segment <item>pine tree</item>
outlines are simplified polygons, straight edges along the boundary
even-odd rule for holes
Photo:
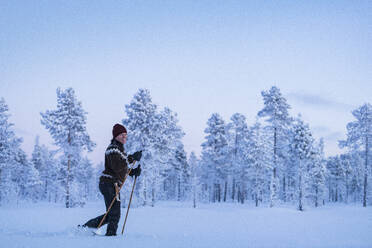
[[[13,124],[8,121],[10,114],[8,113],[9,109],[3,97],[0,100],[0,204],[3,202],[10,201],[12,197],[16,197],[16,194],[18,186],[12,179],[15,174],[16,164],[17,164],[15,160],[21,143],[22,139],[16,137],[15,133],[12,129]]]
[[[41,183],[38,171],[35,168],[33,164],[27,158],[26,154],[22,149],[18,149],[15,160],[16,164],[15,173],[16,176],[14,178],[15,182],[17,183],[20,190],[19,193],[19,199],[26,199],[35,201],[39,200],[38,189],[40,187]]]
[[[144,152],[141,160],[142,170],[142,176],[138,178],[138,187],[141,193],[140,197],[144,205],[147,205],[149,197],[149,192],[154,193],[153,188],[153,180],[158,171],[157,170],[157,165],[153,163],[155,154],[153,147],[153,141],[156,140],[156,132],[155,128],[157,109],[157,105],[153,103],[150,93],[147,89],[139,89],[132,99],[129,105],[125,105],[125,111],[127,118],[123,119],[122,122],[128,131],[128,137],[126,146],[128,153],[140,150]]]
[[[329,200],[335,202],[341,201],[343,192],[344,192],[343,184],[345,175],[344,176],[344,171],[343,169],[341,160],[339,155],[335,155],[337,156],[332,156],[328,158],[327,165],[327,170],[329,173],[328,179],[329,189]]]
[[[278,198],[279,185],[279,181],[277,177],[278,165],[278,151],[281,147],[280,142],[282,142],[283,137],[285,137],[286,131],[290,122],[288,111],[290,108],[285,99],[280,92],[279,88],[274,86],[268,91],[262,91],[262,96],[264,100],[264,108],[258,112],[258,117],[268,117],[267,121],[270,125],[273,135],[273,173],[272,177],[270,191],[271,189],[271,195],[270,206],[273,207]]]
[[[76,203],[77,201],[80,206],[84,206],[86,201],[87,201],[90,194],[91,180],[94,174],[94,171],[93,166],[91,162],[87,157],[83,157],[79,162],[74,168],[72,174],[74,175],[73,182],[76,186],[77,187],[77,191],[75,195],[77,196],[75,201]]]
[[[123,124],[128,128],[128,138],[127,145],[128,151],[133,152],[137,150],[143,150],[143,155],[141,161],[143,175],[138,180],[138,185],[141,193],[140,197],[145,206],[151,198],[151,205],[154,206],[156,200],[168,197],[176,186],[176,177],[178,177],[179,184],[181,186],[183,178],[182,173],[176,173],[176,168],[183,168],[185,163],[187,164],[186,157],[181,140],[184,134],[181,128],[178,124],[177,114],[167,107],[158,113],[157,109],[157,105],[153,103],[150,93],[147,89],[139,89],[129,104],[125,106],[125,110],[127,118],[123,119]],[[180,188],[178,188],[181,197],[182,193]]]
[[[228,143],[229,145],[228,152],[230,156],[228,158],[230,166],[227,169],[228,174],[232,176],[231,189],[231,197],[233,202],[236,197],[235,197],[238,193],[238,201],[244,202],[244,195],[246,195],[241,192],[245,191],[245,176],[244,171],[246,171],[246,167],[248,166],[246,156],[247,149],[248,129],[246,122],[246,117],[240,113],[236,113],[230,118],[231,122],[227,125],[228,135]],[[223,201],[226,201],[225,196]]]
[[[358,152],[354,151],[348,153],[348,158],[350,159],[351,167],[352,173],[351,171],[350,188],[350,194],[352,194],[354,203],[358,201],[362,201],[361,195],[362,196],[363,196],[362,192],[364,177],[363,179],[364,173],[364,161],[362,152]]]
[[[191,152],[188,163],[190,168],[191,179],[190,184],[191,182],[191,190],[192,194],[193,208],[196,208],[196,204],[199,199],[200,189],[200,174],[201,172],[198,164],[199,164],[198,158],[196,156],[194,152]]]
[[[33,149],[31,161],[36,170],[38,171],[41,182],[42,185],[41,186],[38,193],[39,193],[39,200],[44,199],[45,199],[46,193],[46,188],[44,177],[44,175],[42,175],[42,171],[44,168],[44,162],[42,159],[41,151],[39,143],[39,136],[37,136],[35,140],[34,151]],[[45,185],[44,188],[43,185],[44,185]]]
[[[255,204],[256,208],[260,202],[262,202],[265,189],[268,184],[267,176],[269,173],[270,164],[269,159],[269,152],[270,150],[267,146],[266,140],[260,123],[256,121],[256,123],[250,128],[249,132],[249,136],[247,148],[247,157],[249,161],[250,166],[246,168],[247,172],[242,173],[247,175],[247,180],[249,180],[252,187]]]
[[[351,178],[352,171],[353,173],[352,166],[352,159],[350,154],[341,154],[340,157],[341,166],[344,173],[344,183],[345,187],[344,198],[345,203],[348,203],[349,199],[350,187],[352,176]]]
[[[318,144],[314,146],[313,152],[311,154],[311,159],[309,171],[309,182],[307,191],[309,192],[308,197],[312,199],[316,208],[317,206],[318,208],[320,199],[324,197],[325,189],[325,181],[326,171],[324,153],[324,142],[322,138]]]
[[[62,162],[65,166],[64,175],[65,173],[65,204],[67,209],[72,206],[70,191],[70,186],[73,177],[72,168],[77,165],[80,160],[80,155],[83,150],[91,151],[95,145],[91,140],[86,130],[86,117],[87,113],[83,110],[81,102],[77,100],[74,90],[71,87],[64,90],[57,88],[57,110],[47,110],[45,113],[41,113],[41,122],[49,132],[57,145],[63,153]]]
[[[158,174],[154,176],[153,180],[157,191],[161,192],[160,185],[168,184],[168,186],[162,191],[165,195],[159,195],[159,199],[161,196],[166,199],[166,195],[173,195],[179,201],[184,197],[185,191],[185,181],[188,177],[184,174],[187,167],[187,162],[186,155],[181,139],[184,135],[184,134],[181,128],[178,124],[177,114],[166,107],[160,113],[156,114],[156,120],[154,130],[156,139],[152,141],[155,153],[154,160],[156,167],[154,170],[158,171]]]
[[[298,164],[298,209],[303,212],[303,201],[305,194],[304,189],[308,188],[305,184],[306,184],[308,175],[307,164],[312,152],[313,146],[313,139],[308,125],[306,124],[298,117],[295,122],[292,128],[293,135],[291,145],[291,151],[295,158]]]
[[[39,196],[38,197],[39,200],[46,200],[51,201],[51,197],[52,191],[56,188],[55,184],[57,184],[56,177],[57,172],[56,167],[56,162],[54,158],[56,152],[50,151],[48,149],[45,145],[39,145],[39,136],[36,136],[35,142],[34,149],[32,153],[31,162],[35,168],[38,172],[41,183],[40,187],[38,191]]]
[[[367,203],[367,186],[368,178],[369,162],[370,150],[372,146],[372,104],[367,103],[351,112],[357,120],[353,122],[347,123],[347,140],[338,142],[341,148],[348,147],[353,150],[359,150],[360,148],[364,149],[364,173],[363,196],[363,207],[366,207]]]
[[[208,135],[205,137],[206,141],[202,145],[202,159],[204,164],[210,168],[207,171],[209,179],[209,183],[213,183],[213,194],[211,198],[214,203],[216,201],[221,202],[221,183],[227,181],[228,161],[228,147],[226,127],[225,123],[222,118],[218,113],[214,113],[209,119],[207,123],[207,127],[204,132]]]
[[[185,199],[186,194],[187,194],[190,177],[189,165],[188,165],[186,152],[185,152],[183,144],[179,144],[176,151],[173,164],[176,171],[176,183],[175,187],[177,190],[176,197],[177,201],[181,201],[181,200]]]

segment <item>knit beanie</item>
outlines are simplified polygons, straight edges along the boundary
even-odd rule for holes
[[[122,125],[119,124],[115,124],[112,131],[113,137],[114,138],[115,138],[122,133],[127,133],[127,132],[126,128]]]

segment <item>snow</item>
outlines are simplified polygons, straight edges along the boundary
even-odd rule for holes
[[[214,247],[291,247],[304,248],[333,247],[337,248],[372,247],[372,209],[354,205],[330,205],[319,208],[308,208],[305,212],[300,212],[289,206],[271,208],[263,207],[255,208],[254,206],[233,204],[216,204],[200,205],[197,209],[191,208],[192,203],[160,202],[156,207],[140,207],[131,209],[128,219],[124,236],[120,235],[113,237],[91,236],[89,232],[78,231],[76,226],[102,213],[103,203],[89,203],[83,208],[65,209],[62,204],[48,204],[44,203],[30,204],[15,207],[5,206],[0,207],[0,247],[8,248],[35,247],[41,248],[46,247],[80,247],[132,247],[163,247]],[[122,208],[122,216],[117,233],[120,233],[124,218],[126,209]]]

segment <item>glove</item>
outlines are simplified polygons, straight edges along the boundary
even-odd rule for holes
[[[134,153],[133,154],[128,156],[128,159],[131,164],[134,160],[139,161],[140,161],[140,160],[142,156],[142,151],[138,151]]]
[[[140,176],[141,172],[141,165],[138,165],[138,167],[134,169],[132,169],[130,173],[128,174],[133,177],[133,176],[137,177]]]

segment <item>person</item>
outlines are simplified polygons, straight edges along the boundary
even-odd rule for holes
[[[128,166],[135,161],[140,161],[142,155],[142,151],[138,151],[130,155],[127,155],[124,150],[124,145],[127,139],[127,130],[123,125],[115,124],[112,131],[113,137],[110,144],[107,148],[105,154],[105,168],[99,180],[99,189],[102,194],[103,195],[107,211],[122,183],[124,183],[124,179],[128,171]],[[119,193],[112,207],[102,224],[108,224],[105,236],[115,236],[120,218],[120,195]],[[105,214],[103,214],[86,222],[82,227],[93,228],[97,228]],[[131,170],[128,175],[138,177],[141,173],[141,168],[140,165],[136,168]]]

